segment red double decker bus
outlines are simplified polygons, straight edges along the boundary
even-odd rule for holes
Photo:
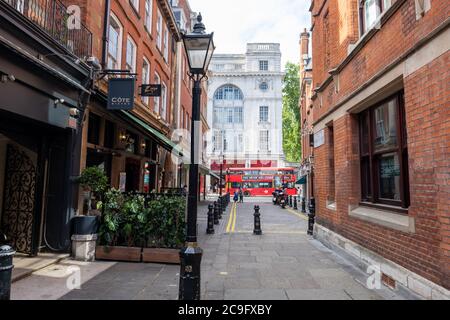
[[[226,191],[232,194],[242,188],[245,196],[272,196],[272,194],[276,189],[287,188],[288,195],[295,195],[297,191],[296,191],[295,186],[296,176],[294,168],[230,168],[227,173],[226,180]]]

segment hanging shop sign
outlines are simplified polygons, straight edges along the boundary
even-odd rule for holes
[[[146,97],[161,97],[162,88],[161,84],[146,84],[141,86],[141,96]]]
[[[129,110],[133,109],[134,104],[134,100],[135,84],[136,79],[134,78],[115,78],[109,79],[108,102],[107,110]]]

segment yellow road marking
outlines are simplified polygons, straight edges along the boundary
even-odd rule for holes
[[[235,228],[237,215],[237,204],[234,209],[234,217],[233,219],[232,230],[230,231],[235,232]]]
[[[291,213],[299,217],[304,220],[308,221],[308,218],[303,215],[300,214],[296,212],[295,211],[288,208],[286,210]]]
[[[234,210],[236,206],[236,203],[234,203],[231,209],[229,216],[229,220],[227,224],[226,232],[229,233],[231,228],[232,222],[233,220]]]

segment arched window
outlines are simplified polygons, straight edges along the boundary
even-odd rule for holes
[[[216,92],[214,96],[214,100],[243,100],[243,95],[240,89],[237,87],[230,85],[227,85],[220,87]]]

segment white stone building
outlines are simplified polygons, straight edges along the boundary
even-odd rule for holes
[[[220,167],[220,154],[224,155],[225,160],[223,168],[234,167],[282,167],[286,164],[282,146],[282,81],[285,73],[281,71],[281,58],[280,45],[275,43],[249,43],[246,54],[215,54],[211,62],[208,89],[208,119],[211,129],[209,140],[208,155],[212,170],[218,172]]]

